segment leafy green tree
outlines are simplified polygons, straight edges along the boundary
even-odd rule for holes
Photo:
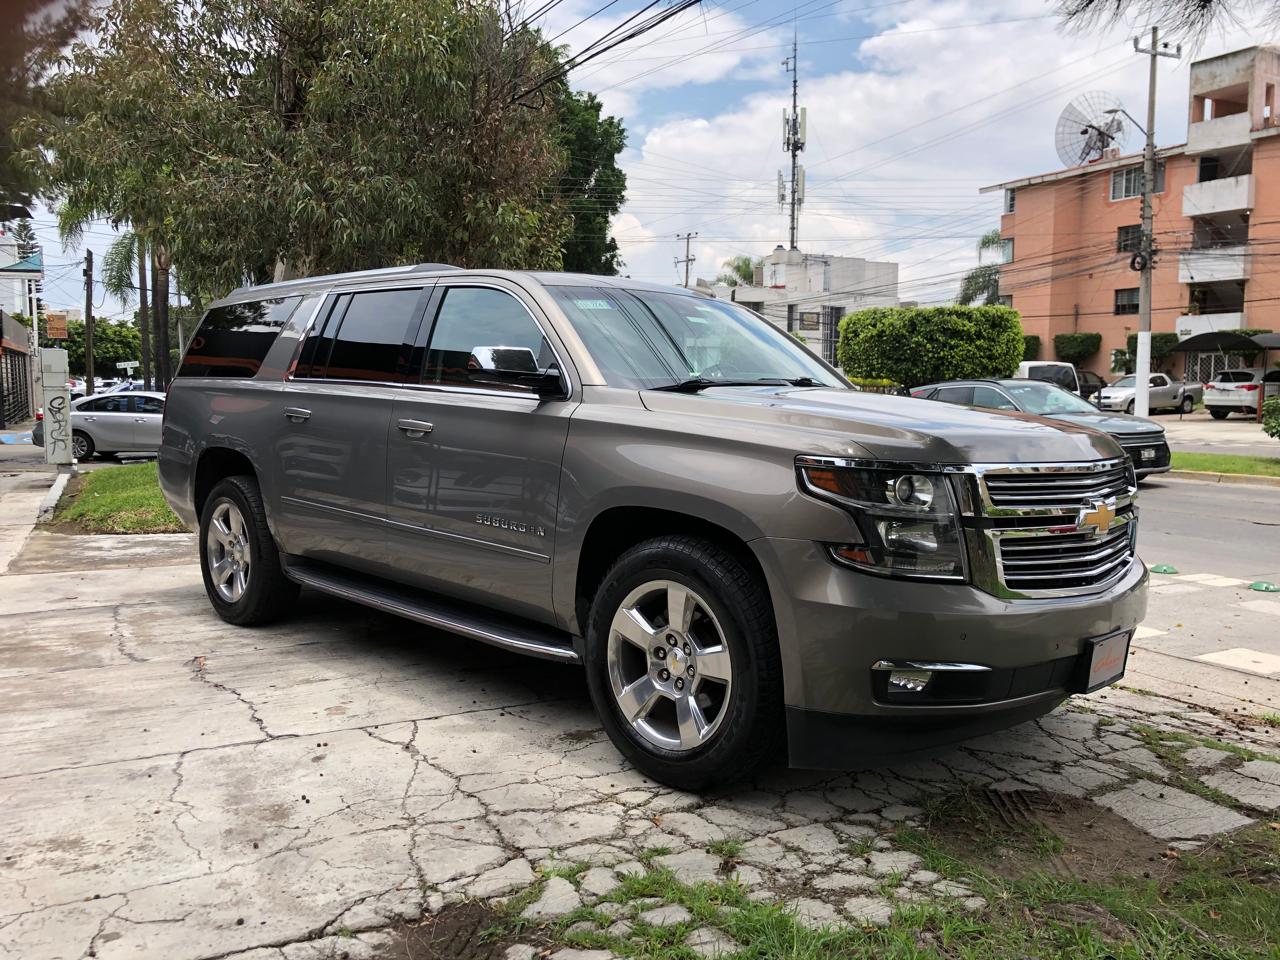
[[[1270,12],[1273,19],[1280,15],[1280,3],[1272,0],[1250,3],[1239,0],[1058,0],[1058,11],[1068,25],[1085,28],[1100,25],[1113,25],[1119,23],[1156,23],[1172,33],[1196,37],[1202,36],[1215,26],[1223,26],[1236,20],[1237,14],[1257,10]]]
[[[1000,264],[993,263],[981,264],[968,271],[962,279],[960,291],[957,297],[957,302],[962,305],[969,305],[978,301],[990,305],[999,303]],[[998,228],[983,234],[978,243],[977,248],[980,259],[983,251],[1000,249],[1003,242]]]
[[[740,285],[751,285],[754,281],[754,268],[761,262],[761,258],[755,258],[745,255],[740,255],[729,258],[725,263],[723,269],[716,281],[732,287]]]
[[[593,93],[571,92],[566,82],[557,84],[556,105],[559,127],[559,141],[565,152],[565,166],[560,178],[560,194],[572,219],[572,231],[563,244],[562,262],[563,270],[593,274],[616,275],[622,262],[616,241],[610,234],[610,222],[625,200],[626,178],[616,160],[626,143],[625,128],[616,117],[602,116],[600,103]]]
[[[1101,347],[1102,338],[1100,333],[1086,333],[1068,333],[1056,335],[1053,340],[1055,353],[1058,359],[1068,363],[1079,364],[1096,354]]]
[[[558,267],[571,223],[558,196],[546,189],[565,162],[554,101],[518,96],[556,66],[554,54],[536,32],[517,26],[497,3],[448,0],[369,0],[351,5],[318,0],[110,0],[94,12],[89,28],[45,87],[56,115],[31,119],[23,130],[30,160],[41,164],[45,188],[60,204],[59,215],[71,226],[98,215],[133,227],[149,246],[157,330],[167,333],[168,271],[177,262],[192,288],[216,295],[239,283],[428,260],[501,267]]]
[[[60,48],[81,28],[88,0],[6,0],[0,13],[4,23],[0,31],[0,222],[28,216],[37,181],[32,171],[20,161],[13,133],[20,117],[41,109],[40,80],[43,59]]]
[[[941,380],[1010,377],[1023,355],[1024,343],[1019,313],[1011,308],[997,305],[974,306],[908,307],[877,307],[856,312],[841,320],[837,354],[847,377],[888,379],[908,387]]]
[[[118,375],[115,363],[140,360],[141,344],[138,330],[132,322],[97,320],[94,327],[94,351],[95,371],[98,376],[109,377]],[[55,343],[51,341],[42,342],[42,346],[63,346],[67,350],[69,373],[75,376],[83,376],[85,372],[84,356],[85,336],[85,325],[83,321],[73,320],[68,323],[68,337],[66,341]]]

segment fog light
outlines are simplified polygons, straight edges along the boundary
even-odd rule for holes
[[[928,671],[895,670],[889,673],[888,682],[889,691],[896,693],[920,693],[924,691],[930,682],[932,673]]]

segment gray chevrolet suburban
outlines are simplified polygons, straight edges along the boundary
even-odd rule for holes
[[[290,612],[302,585],[514,651],[584,666],[590,694],[609,737],[637,767],[656,780],[691,790],[739,777],[785,750],[792,766],[833,768],[971,736],[1045,714],[1071,693],[1093,690],[1122,676],[1132,631],[1145,613],[1147,571],[1136,555],[1136,479],[1124,452],[1104,432],[1038,418],[860,392],[789,336],[742,307],[681,290],[612,277],[474,270],[427,264],[242,288],[208,308],[168,393],[159,463],[163,492],[182,519],[197,529],[206,591],[214,610],[230,624],[255,625]]]

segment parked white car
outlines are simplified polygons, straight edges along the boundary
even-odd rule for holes
[[[1280,369],[1264,371],[1260,368],[1224,371],[1205,387],[1204,403],[1213,419],[1225,419],[1232,411],[1257,417],[1259,396],[1264,394],[1268,398],[1280,395]]]
[[[154,452],[159,449],[165,400],[165,394],[156,392],[130,391],[94,395],[73,401],[71,405],[72,455],[76,460],[85,460],[95,455],[106,457],[123,452]],[[43,446],[43,421],[37,423],[32,435],[33,444]]]

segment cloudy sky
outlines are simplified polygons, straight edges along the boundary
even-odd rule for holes
[[[1147,23],[1082,33],[1063,30],[1047,0],[705,0],[698,7],[630,44],[604,55],[571,75],[576,88],[594,91],[627,128],[628,200],[614,226],[629,276],[678,283],[674,258],[684,252],[675,235],[695,231],[693,274],[709,278],[733,254],[763,255],[787,238],[787,223],[776,202],[776,172],[788,163],[782,147],[782,109],[790,103],[790,77],[782,68],[794,31],[799,41],[800,103],[808,108],[807,196],[800,227],[801,250],[895,260],[901,265],[901,298],[940,303],[954,297],[961,272],[976,263],[976,237],[998,224],[999,199],[978,194],[980,186],[1059,168],[1053,130],[1060,110],[1079,94],[1106,90],[1141,119],[1145,110],[1147,61],[1133,52],[1132,39]],[[1161,60],[1157,138],[1162,147],[1185,140],[1189,62],[1250,44],[1280,40],[1272,29],[1241,22],[1212,34],[1180,61]],[[538,20],[549,36],[575,51],[591,43],[647,4],[637,0],[562,0]],[[79,262],[84,248],[62,250],[47,210],[36,217],[48,260],[46,298],[53,308],[83,304]],[[99,223],[85,237],[99,259],[111,237],[108,227]],[[124,310],[99,292],[99,309],[108,315]],[[1127,148],[1140,151],[1140,135],[1133,130]],[[528,11],[542,7],[542,0],[525,0]]]

